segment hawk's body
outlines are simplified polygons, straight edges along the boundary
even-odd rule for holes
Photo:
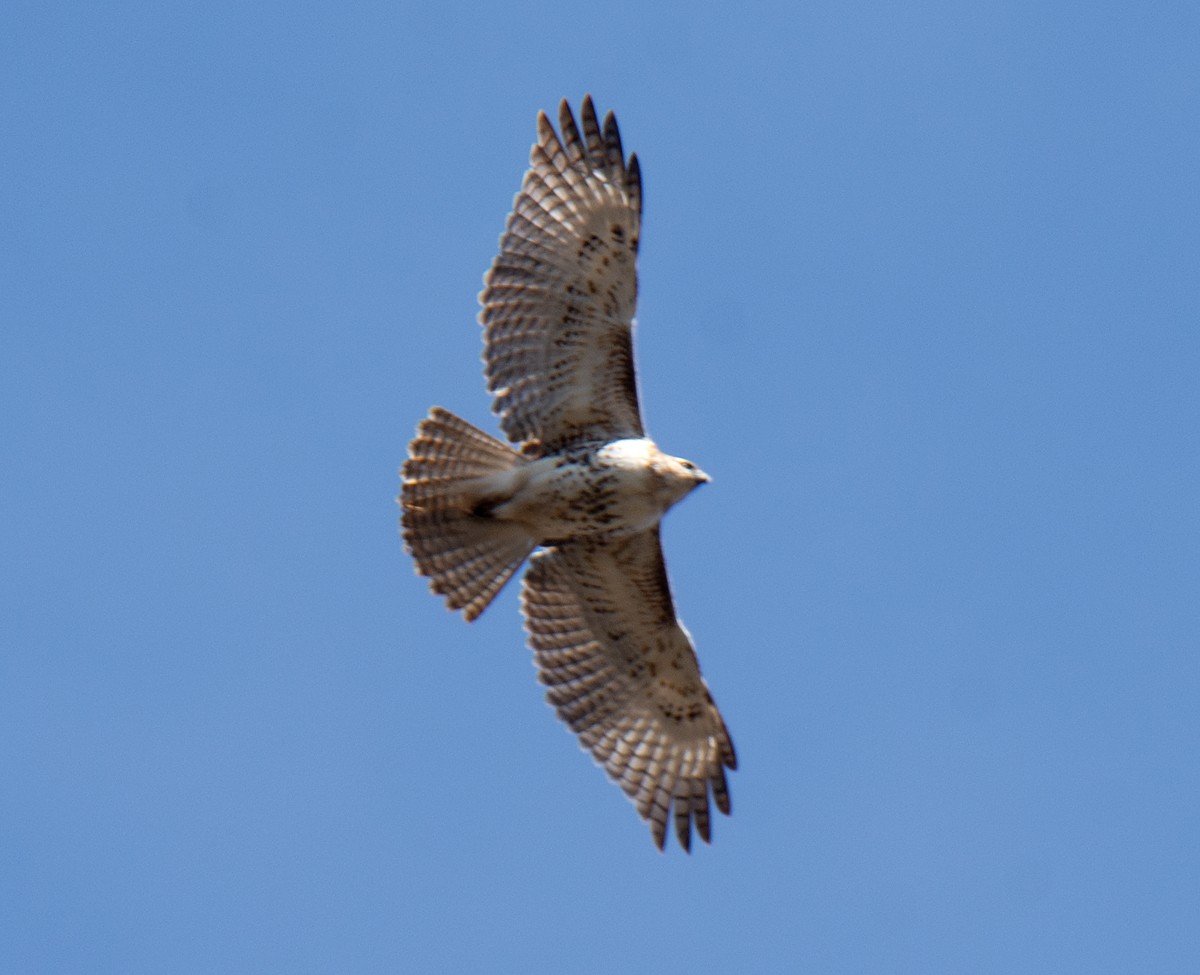
[[[536,460],[496,477],[497,500],[484,503],[488,513],[494,519],[522,524],[543,546],[588,535],[600,534],[610,538],[632,533],[639,533],[655,527],[667,509],[706,477],[661,453],[650,440],[642,438],[579,446]]]
[[[647,818],[660,848],[672,813],[681,845],[689,847],[692,823],[705,841],[710,840],[709,794],[726,814],[730,807],[723,769],[737,766],[731,741],[699,671],[690,638],[675,615],[657,529],[664,512],[708,477],[687,461],[664,454],[645,435],[637,399],[631,340],[636,294],[636,256],[641,214],[641,181],[636,156],[626,161],[611,112],[600,127],[589,97],[583,103],[581,136],[565,100],[560,107],[561,142],[545,115],[539,115],[539,140],[482,294],[486,378],[502,428],[519,452],[438,407],[420,424],[404,467],[401,500],[405,541],[420,570],[451,607],[473,620],[532,553],[521,598],[531,645],[549,701]]]

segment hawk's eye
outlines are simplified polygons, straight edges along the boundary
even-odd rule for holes
[[[681,463],[683,467],[688,470],[694,470],[696,466],[692,462],[685,460]]]

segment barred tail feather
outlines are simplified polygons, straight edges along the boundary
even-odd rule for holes
[[[436,407],[420,423],[402,471],[401,520],[404,540],[420,574],[429,578],[431,590],[445,597],[449,609],[462,610],[467,621],[478,618],[535,547],[535,542],[516,525],[491,519],[486,512],[487,493],[495,478],[521,466],[525,462],[516,451],[444,409]]]

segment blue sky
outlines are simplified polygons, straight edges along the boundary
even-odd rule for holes
[[[0,16],[0,199],[0,539],[0,968],[21,973],[593,972],[1192,973],[1200,966],[1200,276],[1200,14],[1194,3],[463,4],[66,4],[9,0]],[[396,473],[415,423],[434,402],[495,431],[482,382],[474,299],[525,165],[537,110],[589,92],[619,115],[626,145],[642,158],[646,197],[637,357],[651,434],[715,478],[666,518],[665,543],[677,599],[739,750],[732,818],[717,819],[713,847],[659,855],[642,823],[541,701],[511,589],[473,626],[447,613],[414,576],[397,534]]]

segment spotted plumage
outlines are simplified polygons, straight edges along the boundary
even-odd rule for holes
[[[601,124],[587,96],[578,125],[566,101],[559,106],[559,132],[541,112],[530,164],[480,296],[487,387],[510,447],[438,406],[420,423],[402,471],[401,518],[405,543],[432,589],[469,620],[476,618],[528,558],[521,600],[534,659],[549,702],[645,818],[661,850],[671,823],[681,846],[689,850],[693,828],[707,842],[711,837],[710,799],[725,814],[731,810],[724,770],[737,767],[733,744],[699,669],[691,638],[676,616],[660,544],[659,520],[671,506],[709,478],[691,462],[666,455],[646,436],[638,403],[632,346],[642,205],[641,178],[636,156],[625,157],[612,113]]]

